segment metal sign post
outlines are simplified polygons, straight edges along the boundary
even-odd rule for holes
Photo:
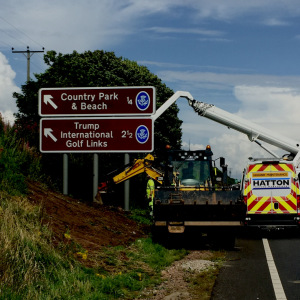
[[[125,211],[129,211],[129,203],[130,187],[129,180],[126,180],[124,183],[124,209]],[[126,165],[130,163],[130,157],[128,153],[127,152],[124,156],[124,164]]]
[[[96,152],[93,156],[93,199],[96,197],[98,190],[99,179],[98,181],[99,174],[98,169],[99,169],[98,160],[98,155]]]

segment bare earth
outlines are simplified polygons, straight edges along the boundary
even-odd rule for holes
[[[45,220],[54,234],[54,244],[57,244],[63,240],[65,232],[70,234],[73,240],[79,244],[90,253],[94,251],[98,251],[102,248],[108,246],[128,245],[136,240],[136,239],[146,237],[150,230],[149,226],[142,225],[128,218],[126,213],[120,208],[105,206],[97,204],[93,204],[89,205],[82,203],[78,200],[45,188],[40,183],[31,181],[27,183],[29,192],[28,199],[35,203],[42,205],[43,212],[45,213]]]
[[[150,231],[150,226],[142,225],[128,218],[126,213],[120,208],[106,206],[95,204],[88,205],[75,199],[45,188],[40,183],[31,181],[27,184],[29,192],[28,197],[33,203],[40,204],[45,216],[44,221],[53,232],[53,243],[57,245],[61,242],[66,242],[64,238],[65,233],[70,234],[72,241],[75,241],[91,254],[98,251],[107,246],[129,245],[137,239],[147,237]],[[214,255],[208,250],[197,251],[194,250],[182,260],[174,262],[172,265],[161,272],[163,283],[153,289],[145,289],[141,294],[139,299],[159,300],[176,300],[187,299],[185,300],[200,299],[192,293],[186,278],[202,270],[212,266],[209,260]],[[92,263],[88,261],[79,260],[87,266],[93,267]]]
[[[173,263],[172,265],[161,272],[164,282],[153,290],[145,290],[142,294],[140,299],[159,300],[179,300],[184,299],[186,300],[199,299],[190,293],[190,288],[187,283],[185,279],[191,273],[195,273],[200,272],[210,266],[213,266],[213,263],[208,260],[213,256],[211,252],[203,250],[204,251],[191,251],[191,253],[181,260]]]

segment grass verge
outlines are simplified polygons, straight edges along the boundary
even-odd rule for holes
[[[159,272],[174,261],[182,258],[187,254],[187,250],[169,250],[157,244],[153,244],[150,238],[138,240],[128,247],[121,247],[107,248],[98,253],[88,254],[88,259],[93,260],[94,268],[86,268],[75,258],[80,254],[83,258],[85,254],[84,249],[68,240],[66,235],[66,242],[55,248],[52,244],[52,234],[42,220],[42,211],[41,207],[33,205],[23,196],[12,196],[2,191],[0,195],[0,299],[28,299],[32,300],[43,299],[131,299],[138,295],[140,290],[148,286],[157,284],[160,280]]]

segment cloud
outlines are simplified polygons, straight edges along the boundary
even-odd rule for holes
[[[205,41],[212,42],[231,42],[232,40],[220,38],[199,38],[198,40],[202,42],[207,42]]]
[[[161,27],[150,27],[152,28],[148,28],[145,30],[153,31],[157,33],[176,33],[193,34],[204,35],[213,36],[217,36],[224,35],[225,33],[221,31],[216,30],[212,30],[192,28],[179,28]]]
[[[183,142],[182,145],[182,149],[187,150],[202,150],[206,148],[207,147],[202,144],[198,144]]]
[[[84,2],[80,1],[66,0],[62,2],[57,0],[49,1],[30,0],[26,1],[17,0],[12,2],[6,1],[1,7],[1,15],[12,24],[34,40],[32,41],[1,19],[0,20],[1,29],[21,41],[19,42],[1,32],[0,38],[5,37],[4,42],[16,48],[23,48],[27,45],[34,50],[38,50],[43,46],[48,50],[54,49],[63,53],[68,53],[76,49],[79,53],[86,50],[103,49],[122,43],[129,35],[144,34],[144,30],[148,28],[153,18],[163,17],[167,20],[176,18],[181,19],[187,13],[189,17],[188,24],[194,27],[184,28],[162,27],[158,26],[149,28],[157,33],[180,33],[199,34],[209,36],[220,36],[224,32],[217,30],[199,28],[199,25],[208,19],[226,21],[239,20],[248,16],[256,23],[270,25],[285,25],[287,20],[300,15],[300,7],[297,0],[254,0],[250,1],[242,0],[213,0],[185,0],[151,0],[104,0],[100,1],[90,0]],[[224,40],[213,40],[220,42]]]
[[[265,25],[272,26],[285,26],[290,25],[290,23],[285,21],[280,20],[275,18],[270,18],[272,19],[267,19],[263,22]]]
[[[4,55],[0,51],[0,111],[5,120],[13,123],[14,121],[13,113],[17,112],[16,103],[12,96],[13,92],[18,92],[22,91],[15,85],[14,80],[16,74],[8,63],[8,61]]]
[[[228,67],[212,66],[206,65],[200,66],[202,65],[197,65],[193,64],[193,65],[188,64],[170,63],[161,62],[153,61],[137,61],[138,64],[143,65],[154,65],[158,67],[165,68],[195,68],[213,70],[232,72],[236,73],[239,72],[253,72],[253,70],[251,69],[232,68]]]
[[[197,13],[199,18],[212,18],[220,20],[231,20],[242,17],[247,15],[250,16],[256,15],[255,22],[259,21],[259,15],[263,19],[267,16],[271,19],[278,19],[287,18],[299,15],[300,9],[297,0],[254,0],[250,1],[244,0],[228,0],[225,2],[222,0],[218,0],[212,1],[208,0],[196,1],[191,0],[186,3],[193,5],[194,9]]]
[[[232,92],[238,102],[239,100],[238,111],[234,114],[247,120],[259,125],[276,133],[280,140],[280,136],[287,137],[299,143],[300,141],[300,120],[298,116],[300,109],[300,91],[294,88],[282,87],[239,85],[233,87]],[[215,158],[222,156],[226,158],[227,163],[232,170],[232,177],[236,176],[241,177],[242,171],[246,165],[248,157],[259,157],[264,158],[272,156],[253,142],[249,141],[246,135],[231,129],[230,130],[225,126],[198,115],[186,104],[187,108],[180,112],[180,116],[183,121],[182,129],[183,131],[183,145],[188,146],[188,139],[193,144],[198,143],[202,145],[210,144]],[[280,156],[288,152],[263,142],[261,143]],[[225,108],[226,112],[230,110]]]
[[[158,67],[169,68],[180,68],[191,67],[194,65],[188,65],[172,63],[159,62],[151,61],[137,61],[138,64],[143,65],[154,65]]]
[[[235,133],[233,134],[224,134],[218,137],[213,137],[209,139],[209,143],[214,154],[214,159],[221,157],[225,157],[226,163],[229,166],[227,167],[232,169],[232,177],[236,177],[241,178],[243,170],[246,166],[249,157],[262,158],[271,157],[271,155],[254,143],[251,143],[246,136],[240,133]]]
[[[290,88],[269,87],[253,86],[242,86],[234,86],[234,95],[241,102],[241,106],[237,114],[244,118],[251,118],[251,120],[257,123],[277,122],[279,128],[283,123],[287,124],[292,123],[300,123],[299,113],[300,107],[300,91],[296,89]],[[296,135],[300,136],[300,134]]]
[[[196,84],[200,83],[205,84],[215,85],[221,88],[225,89],[232,88],[235,86],[249,85],[252,86],[262,86],[269,87],[267,86],[280,87],[289,87],[297,89],[300,85],[300,76],[280,76],[257,74],[234,74],[224,73],[202,72],[195,72],[173,71],[160,71],[156,73],[163,81],[168,82],[186,82]]]

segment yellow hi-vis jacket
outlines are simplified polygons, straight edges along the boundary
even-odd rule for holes
[[[150,201],[149,206],[153,207],[154,192],[155,188],[155,184],[153,180],[153,179],[150,178],[147,183],[146,193],[147,197],[147,199],[151,198],[151,203]]]

